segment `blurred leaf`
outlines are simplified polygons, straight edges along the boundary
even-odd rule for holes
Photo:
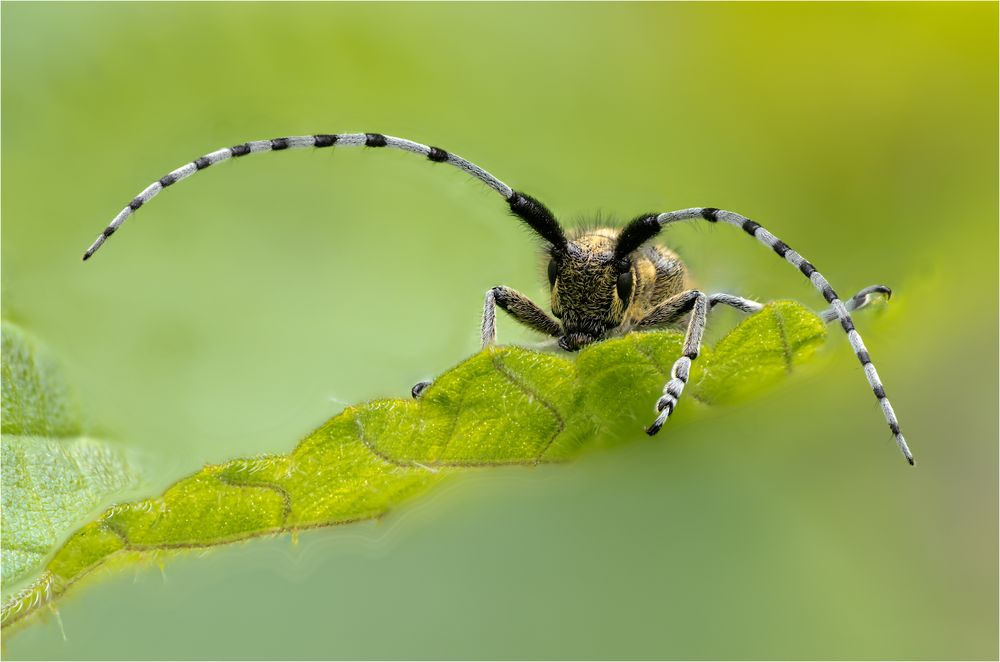
[[[106,562],[132,562],[151,552],[208,547],[257,536],[373,519],[451,474],[475,466],[532,465],[569,459],[582,447],[630,438],[653,418],[653,406],[681,349],[682,337],[678,332],[635,333],[586,347],[574,361],[561,355],[539,353],[516,347],[491,348],[472,357],[441,376],[418,400],[381,400],[347,408],[304,439],[290,454],[241,459],[207,467],[169,487],[162,496],[115,506],[75,533],[51,560],[39,581],[3,606],[2,623],[6,628],[64,593],[68,587]],[[727,399],[734,392],[761,387],[783,375],[823,339],[825,329],[818,317],[796,304],[781,302],[744,321],[712,351],[706,348],[694,364],[688,408],[694,399]],[[661,443],[670,435],[667,427],[654,442]]]
[[[13,324],[2,322],[2,457],[2,507],[0,511],[3,534],[0,544],[0,574],[5,596],[19,581],[38,569],[60,542],[98,508],[108,503],[110,498],[138,481],[137,471],[121,451],[101,441],[85,436],[76,405],[55,361],[47,352]]]
[[[33,341],[16,325],[3,321],[0,330],[2,341],[2,419],[0,423],[0,434],[33,435],[52,437],[72,437],[82,433],[79,412],[56,362],[51,355]]]

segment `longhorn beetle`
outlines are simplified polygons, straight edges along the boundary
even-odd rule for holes
[[[868,304],[873,294],[891,295],[889,288],[880,285],[866,288],[844,302],[810,262],[754,221],[736,213],[709,207],[641,214],[620,230],[600,229],[566,233],[549,210],[537,199],[515,190],[475,164],[442,149],[377,133],[301,135],[249,142],[214,151],[172,171],[142,190],[111,222],[86,251],[82,259],[88,260],[121,225],[137,210],[164,189],[215,163],[253,153],[299,148],[317,148],[361,146],[398,149],[457,167],[495,190],[508,203],[510,211],[547,242],[552,317],[523,294],[503,285],[489,289],[485,296],[481,332],[483,348],[496,343],[496,307],[500,307],[521,324],[557,339],[559,347],[572,352],[596,341],[625,332],[677,325],[688,318],[682,353],[672,366],[671,376],[655,406],[657,417],[646,430],[650,436],[657,433],[675,408],[688,379],[692,361],[697,358],[709,309],[720,303],[748,313],[762,309],[762,304],[729,294],[708,295],[696,289],[685,289],[685,268],[676,254],[667,249],[647,243],[666,225],[692,219],[737,226],[803,273],[831,306],[820,314],[828,322],[838,320],[861,364],[900,450],[911,465],[914,461],[869,354],[848,312]],[[427,383],[420,383],[412,391],[416,398]]]

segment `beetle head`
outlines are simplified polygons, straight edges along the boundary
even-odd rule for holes
[[[558,340],[561,347],[569,351],[574,351],[605,337],[624,322],[635,286],[635,276],[630,256],[616,257],[615,250],[617,235],[614,230],[602,229],[584,233],[568,243],[564,250],[551,250],[548,274],[551,290],[552,313],[561,321],[565,334]]]

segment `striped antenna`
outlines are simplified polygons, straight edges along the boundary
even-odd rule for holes
[[[702,219],[715,223],[720,221],[741,228],[801,271],[822,294],[830,305],[831,319],[839,320],[864,370],[867,379],[877,399],[898,446],[909,463],[914,465],[914,459],[900,430],[898,422],[873,363],[860,335],[857,331],[847,308],[827,281],[811,263],[757,223],[737,213],[713,208],[692,208],[659,214],[655,218],[661,227],[671,223],[689,220]],[[885,292],[886,288],[877,287],[864,290],[858,295],[867,295],[874,291]]]
[[[172,171],[147,187],[119,212],[83,255],[84,260],[89,259],[120,226],[138,209],[166,188],[212,165],[228,159],[254,153],[303,148],[318,148],[340,146],[388,147],[421,155],[435,162],[444,162],[456,167],[484,183],[501,195],[511,207],[512,211],[548,240],[556,244],[562,234],[553,230],[559,226],[545,207],[533,199],[517,192],[480,167],[458,156],[436,147],[428,146],[405,139],[374,133],[322,134],[253,141],[218,150],[205,155]]]

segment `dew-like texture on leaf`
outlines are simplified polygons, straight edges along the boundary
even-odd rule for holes
[[[816,351],[826,332],[823,322],[809,310],[789,304],[780,303],[770,305],[754,317],[755,323],[739,325],[713,348],[713,359],[704,366],[697,388],[698,397],[709,403],[720,403],[733,400],[764,384],[772,383],[806,360]]]
[[[0,434],[35,435],[49,437],[70,437],[79,435],[82,431],[79,412],[54,358],[15,325],[5,321],[2,324],[2,402],[2,417],[0,421]]]
[[[19,582],[41,568],[45,560],[70,533],[110,499],[138,482],[137,471],[124,452],[99,440],[85,436],[75,404],[56,363],[45,351],[14,325],[4,322],[2,328],[3,365],[2,372],[3,423],[0,438],[0,523],[0,576],[4,589],[4,599]]]
[[[486,349],[443,374],[416,400],[380,400],[349,407],[306,437],[290,454],[240,459],[209,466],[169,487],[160,497],[114,506],[74,534],[55,555],[35,584],[3,605],[2,625],[15,623],[57,597],[92,570],[108,563],[124,563],[143,558],[143,553],[207,547],[257,536],[376,518],[455,472],[496,465],[530,465],[568,460],[582,449],[632,438],[654,418],[653,406],[681,349],[682,337],[678,332],[635,333],[587,347],[575,357],[510,347]],[[698,407],[697,402],[730,398],[737,391],[762,388],[806,357],[824,337],[824,325],[814,314],[795,304],[780,302],[745,320],[713,350],[705,349],[693,365],[690,386],[681,406]],[[669,443],[669,425],[651,443]]]

